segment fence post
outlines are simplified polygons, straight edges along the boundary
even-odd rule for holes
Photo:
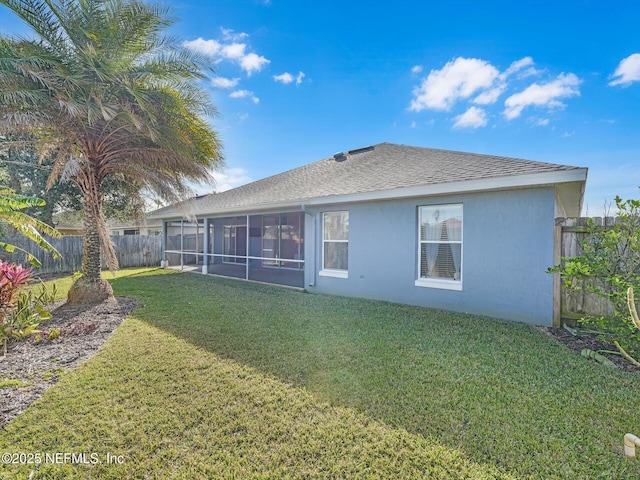
[[[558,328],[562,326],[562,280],[559,272],[555,272],[553,275],[553,303],[552,326]],[[562,252],[562,226],[563,218],[558,218],[554,227],[554,266],[560,265]]]

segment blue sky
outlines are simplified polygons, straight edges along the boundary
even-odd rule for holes
[[[616,196],[640,198],[640,3],[592,1],[375,1],[218,0],[169,2],[178,21],[171,31],[185,40],[187,46],[209,55],[214,72],[206,83],[220,114],[212,122],[222,137],[227,161],[226,171],[216,174],[219,191],[327,157],[336,152],[384,142],[507,156],[589,167],[585,206],[589,214],[597,214]],[[18,21],[1,8],[0,34],[25,32]]]

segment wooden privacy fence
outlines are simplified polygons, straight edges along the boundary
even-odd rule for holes
[[[43,251],[35,244],[26,238],[20,237],[11,238],[8,242],[33,254],[41,261],[42,266],[34,269],[35,274],[63,273],[80,271],[82,259],[82,249],[83,241],[82,236],[64,236],[58,239],[49,238],[50,243],[60,252],[62,258],[54,259],[52,254]],[[121,268],[130,267],[159,266],[161,259],[161,236],[133,235],[111,236],[119,264]],[[17,251],[11,254],[0,250],[0,258],[13,262],[26,264],[25,255]]]
[[[613,314],[613,307],[608,300],[597,296],[586,289],[586,280],[581,280],[582,284],[580,290],[573,290],[566,288],[560,278],[560,274],[556,273],[554,277],[554,315],[553,322],[554,326],[560,326],[564,323],[572,323],[585,315],[607,316]],[[555,229],[555,255],[554,264],[557,265],[561,262],[561,258],[576,257],[582,255],[582,244],[589,234],[589,228],[587,227],[588,217],[572,218],[561,218],[556,218]],[[613,225],[619,220],[614,217],[591,217],[597,227],[602,228]]]

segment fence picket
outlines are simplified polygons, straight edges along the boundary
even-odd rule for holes
[[[82,255],[82,236],[75,236],[67,235],[58,239],[48,238],[49,242],[61,253],[62,258],[54,259],[52,254],[41,251],[34,242],[22,237],[15,237],[8,240],[8,242],[33,254],[40,260],[42,266],[34,269],[35,274],[67,273],[81,271]],[[124,268],[128,267],[159,266],[161,258],[161,236],[135,235],[111,236],[120,267]],[[0,250],[0,259],[7,260],[11,262],[26,264],[25,255],[20,252],[8,253]]]
[[[587,290],[586,280],[581,280],[581,288],[577,290],[568,289],[563,284],[560,301],[561,316],[564,323],[572,322],[584,315],[605,316],[613,314],[613,306],[608,299],[599,297]],[[582,255],[581,244],[589,234],[587,226],[588,217],[578,218],[556,218],[556,226],[561,228],[561,236],[559,257],[570,258]],[[597,228],[605,228],[614,224],[619,219],[610,217],[592,217]]]

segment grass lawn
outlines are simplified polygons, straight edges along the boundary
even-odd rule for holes
[[[116,294],[137,296],[140,305],[94,357],[66,375],[24,414],[12,422],[0,436],[0,452],[42,453],[43,463],[37,466],[0,466],[0,477],[7,478],[47,478],[426,478],[434,479],[553,478],[640,478],[640,461],[626,461],[621,449],[625,432],[640,434],[640,374],[623,372],[586,360],[529,326],[375,301],[311,295],[281,288],[155,269],[121,271],[112,282]],[[98,454],[100,464],[46,463],[43,455],[58,452]],[[121,456],[122,464],[106,464],[106,454]],[[61,292],[71,283],[58,280]]]

